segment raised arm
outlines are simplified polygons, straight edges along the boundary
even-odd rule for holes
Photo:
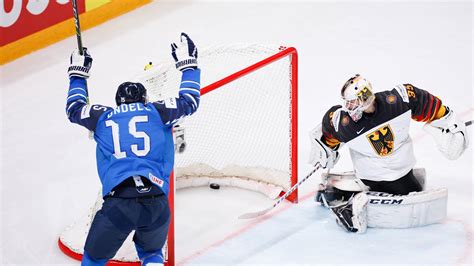
[[[179,98],[170,98],[163,101],[158,101],[152,103],[160,114],[162,120],[165,125],[172,125],[184,117],[193,114],[198,109],[200,101],[200,69],[192,69],[190,68],[182,72],[182,79],[179,91]]]
[[[446,114],[446,106],[443,105],[441,99],[433,95],[427,91],[416,87],[410,84],[403,84],[405,90],[399,91],[403,98],[408,100],[408,104],[412,112],[412,119],[417,121],[428,122],[438,119],[442,117]]]
[[[469,139],[465,124],[457,118],[453,110],[442,103],[442,102],[438,97],[434,96],[427,91],[418,88],[410,84],[404,84],[405,91],[404,89],[398,89],[403,98],[408,100],[409,107],[412,111],[412,118],[417,121],[427,122],[423,129],[432,135],[439,149],[445,157],[451,160],[458,159],[469,145]]]
[[[180,45],[172,44],[171,43],[172,55],[176,63],[176,68],[180,71],[182,71],[182,78],[178,98],[170,98],[163,101],[154,102],[152,103],[158,111],[164,124],[171,126],[176,123],[179,119],[192,114],[196,111],[199,106],[200,98],[200,69],[198,69],[197,59],[198,53],[197,49],[194,43],[187,34],[182,33],[180,39]]]
[[[72,122],[80,125],[92,131],[95,131],[96,125],[99,118],[106,111],[112,108],[99,105],[89,105],[88,96],[87,79],[90,75],[89,73],[92,63],[92,58],[85,47],[84,49],[84,55],[80,55],[77,49],[72,53],[70,59],[70,66],[68,70],[69,80],[70,78],[69,88],[66,103],[66,112],[68,119]]]

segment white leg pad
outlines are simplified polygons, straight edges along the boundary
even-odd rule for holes
[[[352,218],[353,226],[358,229],[357,233],[362,234],[360,233],[365,233],[367,228],[368,223],[367,222],[367,211],[368,197],[366,193],[361,192],[354,196],[354,198],[352,202],[352,210],[353,216]]]
[[[447,212],[447,198],[448,192],[445,187],[440,189],[435,189],[419,192],[413,192],[408,195],[400,196],[394,196],[389,194],[377,192],[366,192],[369,198],[367,212],[368,227],[387,228],[406,228],[422,226],[440,222],[446,218]]]

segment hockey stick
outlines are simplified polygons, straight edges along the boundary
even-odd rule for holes
[[[464,123],[466,124],[464,125],[468,126],[472,125],[472,124],[474,120],[471,120]]]
[[[77,5],[77,0],[72,0],[73,11],[75,23],[76,32],[78,47],[80,56],[81,55],[83,55],[83,48],[81,34],[79,17]]]
[[[305,177],[292,187],[283,195],[271,206],[263,210],[255,212],[247,213],[243,214],[238,217],[240,219],[249,219],[258,217],[263,215],[275,208],[278,205],[284,200],[295,190],[304,182],[316,172],[320,168],[320,164],[318,162],[316,166],[308,175],[305,176]]]

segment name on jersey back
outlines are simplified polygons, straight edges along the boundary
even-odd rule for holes
[[[111,117],[116,114],[129,112],[140,111],[147,111],[151,112],[153,110],[152,109],[146,106],[141,103],[131,103],[129,104],[122,104],[119,106],[118,106],[111,112],[107,115],[107,119]]]

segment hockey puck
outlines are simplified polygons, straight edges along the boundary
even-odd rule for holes
[[[216,183],[210,183],[210,188],[213,189],[220,189],[220,185]]]

